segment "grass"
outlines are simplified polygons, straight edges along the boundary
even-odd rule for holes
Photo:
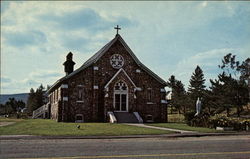
[[[0,118],[0,122],[19,122],[25,120],[23,119],[9,118]]]
[[[77,136],[110,136],[133,135],[139,135],[158,134],[162,134],[173,133],[173,132],[161,130],[152,129],[126,125],[122,124],[100,123],[69,123],[57,122],[53,120],[47,119],[0,119],[0,122],[11,121],[17,122],[16,123],[12,125],[4,126],[0,127],[0,135],[46,135]],[[77,129],[76,125],[80,125],[80,129]]]
[[[194,131],[198,132],[207,133],[220,132],[222,132],[214,129],[213,129],[201,127],[193,127],[186,125],[188,124],[182,123],[151,123],[153,124],[148,124],[148,125],[160,127],[169,128],[177,129],[182,130]]]

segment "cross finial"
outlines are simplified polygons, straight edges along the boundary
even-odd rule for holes
[[[117,35],[118,33],[118,31],[122,29],[118,27],[120,26],[118,25],[115,27],[113,28],[117,30]]]

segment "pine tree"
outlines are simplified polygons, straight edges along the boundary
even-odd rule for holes
[[[17,111],[17,106],[18,108],[17,104],[17,100],[16,102],[15,98],[8,98],[10,99],[6,102],[5,106],[6,104],[6,107],[10,107],[12,109],[11,113],[16,113]]]
[[[196,101],[198,97],[203,97],[204,91],[206,86],[204,85],[205,83],[204,75],[202,69],[198,66],[197,66],[194,73],[192,75],[190,80],[190,84],[188,88],[188,92],[190,97],[192,101],[192,103],[196,103],[194,102]]]
[[[35,92],[33,88],[31,88],[28,99],[27,104],[28,112],[31,114],[33,111],[42,106],[45,104],[45,93],[43,85],[41,84],[36,90]]]
[[[36,96],[35,92],[33,88],[31,88],[30,91],[27,102],[27,108],[29,113],[32,113],[36,106],[37,101],[36,100]]]
[[[210,80],[211,84],[212,84],[211,89],[213,94],[214,102],[218,107],[217,109],[219,109],[226,110],[229,117],[230,108],[236,107],[237,109],[237,115],[240,116],[240,113],[243,109],[243,105],[247,104],[247,103],[249,99],[248,97],[249,93],[247,84],[246,80],[247,81],[249,77],[249,59],[246,59],[241,65],[240,62],[236,60],[236,56],[230,53],[223,57],[222,61],[222,65],[218,65],[220,66],[218,67],[224,71],[222,73],[218,75],[218,80],[212,81],[214,80]]]
[[[226,110],[228,117],[229,115],[230,110],[233,106],[233,100],[232,96],[234,96],[233,93],[232,87],[233,83],[233,79],[231,76],[227,76],[224,71],[223,73],[218,75],[218,80],[210,80],[211,84],[212,95],[212,99],[214,103],[214,105],[213,107],[217,109],[216,112],[219,113],[224,110]]]
[[[181,81],[175,79],[175,76],[172,75],[169,79],[168,83],[167,81],[167,86],[171,88],[172,90],[171,105],[176,108],[179,112],[180,114],[182,109],[185,114],[186,110],[186,92],[184,86]]]
[[[174,100],[174,105],[178,108],[179,112],[179,114],[182,109],[184,114],[186,111],[186,92],[184,86],[181,81],[178,81],[177,79],[176,84],[173,94]]]
[[[44,93],[44,88],[42,84],[37,88],[35,95],[36,93],[36,98],[37,104],[35,108],[36,109],[44,105],[45,103],[45,96],[44,95],[45,91]]]
[[[246,60],[242,62],[242,64],[237,68],[241,73],[241,77],[239,77],[243,80],[247,81],[248,85],[247,88],[248,86],[248,102],[250,102],[250,58],[247,58]]]

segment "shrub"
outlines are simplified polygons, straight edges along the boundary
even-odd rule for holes
[[[204,112],[203,112],[197,116],[193,116],[195,115],[195,112],[188,112],[184,114],[186,123],[190,126],[206,127],[210,128],[223,127],[231,127],[235,130],[239,130],[238,131],[242,130],[246,130],[246,126],[247,124],[250,128],[250,119],[244,119],[228,117],[224,115],[220,114],[217,114],[213,116],[210,116],[208,113]]]
[[[246,124],[249,124],[250,123],[250,119],[231,118],[224,115],[216,115],[209,118],[209,123],[210,127],[216,128],[217,127],[233,127],[234,130],[245,130],[246,128]]]
[[[196,112],[192,111],[193,112],[188,112],[184,114],[186,123],[190,126],[208,127],[209,127],[209,121],[208,123],[210,115],[208,113],[204,112],[203,112],[200,114],[196,116],[194,116]]]
[[[187,112],[184,114],[184,118],[187,124],[190,125],[191,125],[191,120],[193,119],[196,112],[194,111],[190,111],[192,112]]]
[[[205,127],[209,127],[209,117],[210,117],[208,113],[202,113],[196,116],[190,121],[190,125],[192,126]]]

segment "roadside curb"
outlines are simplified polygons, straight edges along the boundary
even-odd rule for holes
[[[181,133],[170,134],[156,135],[137,135],[119,136],[44,136],[26,135],[2,135],[0,136],[0,140],[27,140],[46,139],[121,139],[140,138],[173,138],[192,137],[196,137],[215,136],[229,136],[246,135],[250,135],[250,133],[248,132],[242,132],[238,133]]]

